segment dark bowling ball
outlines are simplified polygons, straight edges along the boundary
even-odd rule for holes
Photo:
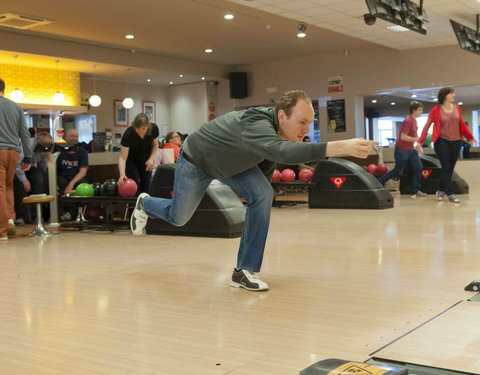
[[[87,207],[84,216],[86,220],[94,222],[100,222],[105,220],[105,208],[99,205],[87,205]]]
[[[101,195],[100,192],[100,191],[102,184],[97,182],[92,183],[91,185],[94,189],[94,195],[97,196]]]
[[[110,180],[106,180],[103,185],[105,191],[105,195],[108,196],[116,196],[117,194],[117,180],[113,179],[108,179]]]

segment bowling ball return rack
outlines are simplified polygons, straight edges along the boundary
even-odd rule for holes
[[[102,196],[84,197],[69,196],[65,195],[60,198],[62,203],[78,207],[78,214],[75,220],[61,223],[61,228],[73,228],[83,230],[113,231],[130,229],[129,217],[125,220],[119,220],[115,219],[114,214],[115,205],[125,204],[127,209],[134,207],[137,197]],[[105,208],[105,216],[103,221],[89,221],[84,218],[82,208],[90,204],[100,205]]]
[[[280,187],[297,188],[310,188],[315,183],[308,182],[304,182],[296,180],[292,182],[270,182],[273,188],[277,187],[282,188]],[[276,194],[273,200],[272,207],[276,207],[280,208],[283,206],[294,206],[300,204],[308,204],[308,200],[278,200]]]

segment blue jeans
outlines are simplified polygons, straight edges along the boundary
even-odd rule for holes
[[[237,268],[256,272],[260,271],[269,227],[270,215],[274,194],[271,184],[257,166],[227,178],[219,180],[239,193],[247,202],[246,216],[237,258]],[[159,218],[175,226],[184,226],[193,215],[210,183],[213,179],[204,174],[200,168],[186,160],[181,152],[176,164],[173,193],[172,199],[152,197],[144,199],[144,210],[150,218]]]
[[[441,172],[439,188],[440,191],[444,191],[448,195],[453,194],[453,190],[451,184],[452,177],[459,153],[460,148],[462,144],[462,140],[454,141],[450,141],[442,138],[438,138],[434,144],[434,148],[441,165]]]
[[[415,149],[411,150],[403,150],[397,147],[396,147],[394,151],[395,165],[394,169],[393,169],[378,179],[383,186],[389,179],[400,177],[406,167],[409,167],[410,171],[410,177],[412,189],[412,194],[417,193],[421,188],[421,174],[423,165],[418,155],[418,153]]]

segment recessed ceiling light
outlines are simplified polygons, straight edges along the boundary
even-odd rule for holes
[[[393,106],[397,104],[395,102],[391,102],[391,103],[389,104]]]
[[[459,104],[457,105],[461,105],[465,104],[461,101],[457,103]]]
[[[378,102],[376,99],[373,99],[371,102],[374,104]]]
[[[128,34],[124,36],[126,37],[124,38],[129,39],[133,39],[136,37],[132,34]]]
[[[298,38],[303,38],[307,35],[303,32],[299,32],[297,35]]]
[[[205,77],[201,77],[202,80],[205,80]]]
[[[205,49],[205,52],[208,53],[212,53],[213,51],[213,49],[209,48]]]
[[[234,19],[234,15],[230,13],[228,13],[224,15],[224,19],[229,20],[230,20]]]
[[[182,78],[183,78],[183,74],[180,74],[179,77]]]
[[[169,84],[172,85],[173,85],[173,81],[170,81]]]
[[[433,101],[437,102],[438,100],[438,98],[433,98]]]
[[[417,94],[412,94],[411,96],[412,98],[416,98],[417,96]]]
[[[388,29],[395,32],[403,32],[408,31],[410,30],[406,28],[399,25],[391,25],[393,26],[388,26],[387,29]]]

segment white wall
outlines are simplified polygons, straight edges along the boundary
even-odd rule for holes
[[[102,98],[102,104],[98,107],[91,107],[87,113],[97,115],[97,131],[103,131],[109,127],[113,133],[118,133],[122,134],[127,127],[119,127],[114,125],[114,100],[117,99],[123,100],[128,94],[134,100],[134,104],[133,108],[129,109],[129,125],[137,114],[142,112],[142,100],[149,100],[155,102],[155,123],[160,126],[163,125],[168,125],[170,121],[169,112],[167,89],[155,86],[129,84],[111,81],[100,80],[96,79],[96,94]],[[93,80],[89,77],[81,76],[81,90],[82,94],[93,94]]]
[[[203,82],[194,84],[174,86],[168,88],[168,92],[170,113],[170,131],[178,131],[182,133],[190,133],[197,129],[207,121],[208,117],[208,107],[206,82]]]

